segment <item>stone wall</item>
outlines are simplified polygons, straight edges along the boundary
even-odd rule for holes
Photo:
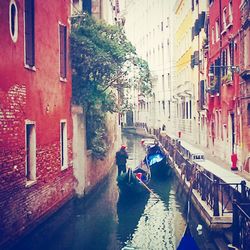
[[[86,182],[85,190],[85,194],[88,193],[96,187],[107,175],[111,170],[111,169],[114,165],[115,155],[119,144],[120,146],[121,138],[121,132],[120,128],[117,123],[118,119],[117,118],[117,114],[113,114],[108,116],[107,120],[108,128],[108,137],[110,148],[107,154],[107,157],[103,160],[96,160],[93,158],[90,149],[87,153],[87,162],[86,177],[85,184]]]

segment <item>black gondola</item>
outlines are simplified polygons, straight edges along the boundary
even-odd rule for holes
[[[130,193],[135,194],[143,192],[148,192],[144,185],[146,185],[150,182],[151,176],[150,170],[147,165],[143,162],[141,162],[133,171],[130,167],[126,173],[123,173],[117,177],[117,181],[120,192],[121,193]]]
[[[157,144],[149,145],[151,144],[148,144],[146,150],[147,154],[144,160],[145,163],[150,167],[151,173],[153,177],[165,177],[169,176],[171,172],[170,167],[170,166],[167,162],[167,156],[164,151],[164,150],[161,145]]]
[[[191,233],[189,226],[189,222],[190,206],[190,200],[188,200],[188,206],[187,219],[187,223],[185,231],[180,242],[178,248],[177,246],[177,250],[199,250],[199,248],[196,242]]]

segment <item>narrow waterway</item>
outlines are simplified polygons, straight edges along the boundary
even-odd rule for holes
[[[99,250],[140,249],[145,250],[176,249],[181,238],[186,224],[185,216],[187,198],[174,176],[162,181],[154,181],[150,183],[150,187],[154,190],[154,194],[150,193],[136,197],[119,197],[119,193],[116,182],[117,171],[115,166],[107,179],[94,193],[83,199],[73,199],[67,204],[17,244],[12,250],[22,249],[29,250]],[[128,166],[133,167],[137,165],[143,158],[145,153],[140,143],[141,138],[134,135],[123,135],[123,143],[127,144],[129,155]],[[191,230],[201,249],[215,249],[203,225],[203,234],[199,236],[196,230],[197,225],[201,223],[193,210],[191,217]]]

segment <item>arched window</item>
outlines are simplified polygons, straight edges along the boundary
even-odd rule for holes
[[[9,20],[10,34],[13,41],[14,42],[16,42],[18,37],[18,15],[17,6],[14,0],[12,0],[10,1],[9,10]]]

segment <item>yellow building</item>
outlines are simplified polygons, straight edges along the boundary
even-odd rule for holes
[[[173,101],[175,105],[175,124],[177,124],[176,129],[182,132],[182,136],[187,139],[192,139],[194,130],[194,105],[195,107],[194,99],[195,93],[194,82],[192,78],[191,60],[191,56],[193,53],[193,49],[191,37],[192,33],[193,19],[191,1],[181,0],[177,0],[174,7],[174,18],[175,22],[174,31],[175,36],[174,39],[174,50],[175,72],[175,76],[173,80]]]

